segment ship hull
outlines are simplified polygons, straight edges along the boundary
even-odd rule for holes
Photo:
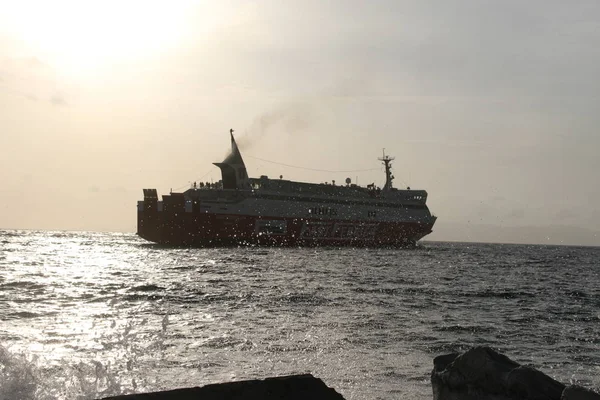
[[[339,220],[333,219],[273,217],[250,215],[222,214],[191,214],[187,213],[171,214],[142,210],[138,211],[138,235],[146,240],[163,245],[176,246],[209,247],[250,245],[267,246],[312,246],[395,247],[414,246],[418,240],[431,232],[435,219],[427,221],[398,221]]]

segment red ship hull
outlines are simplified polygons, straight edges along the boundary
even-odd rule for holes
[[[161,245],[207,247],[218,246],[259,245],[284,246],[354,246],[393,247],[413,246],[420,239],[431,232],[433,223],[407,222],[382,222],[350,220],[292,218],[255,216],[227,214],[192,214],[183,212],[176,214],[156,212],[147,209],[138,211],[138,236]],[[260,228],[262,221],[271,224],[277,222],[276,230],[266,231]]]

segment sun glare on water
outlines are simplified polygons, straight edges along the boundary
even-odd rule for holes
[[[72,75],[93,73],[100,69],[106,69],[119,62],[143,59],[157,55],[172,48],[180,43],[190,25],[190,16],[193,3],[186,1],[167,2],[163,1],[121,0],[87,1],[75,0],[29,1],[14,1],[4,6],[3,15],[0,19],[10,35],[21,41],[24,57],[33,55],[49,63],[61,73]]]

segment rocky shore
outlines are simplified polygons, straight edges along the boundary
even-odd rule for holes
[[[475,347],[461,354],[455,353],[435,357],[431,380],[434,400],[600,400],[600,394],[578,386],[566,385],[555,380],[534,368],[521,365],[488,347]],[[299,400],[303,399],[320,400],[344,400],[342,396],[319,379],[307,374],[216,384],[158,392],[110,397],[103,400],[190,400],[194,399],[211,400],[255,400]]]
[[[488,347],[475,347],[461,354],[456,353],[435,357],[431,380],[434,400],[600,400],[600,395],[592,391],[576,386],[566,385],[555,380],[532,367],[520,365],[503,355]]]
[[[314,400],[344,400],[341,394],[337,393],[334,389],[327,387],[323,381],[310,375],[311,374],[268,378],[261,380],[251,380],[212,384],[204,386],[149,393],[125,395],[107,398],[103,400],[235,400],[303,400],[307,399]]]

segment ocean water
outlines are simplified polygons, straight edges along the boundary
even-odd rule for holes
[[[600,248],[424,242],[414,250],[312,248],[281,248],[171,249],[150,244],[131,234],[64,232],[0,231],[0,399],[90,399],[112,395],[296,373],[312,373],[349,399],[432,399],[429,378],[433,357],[479,345],[490,345],[522,364],[530,364],[558,380],[597,389],[600,385]]]

